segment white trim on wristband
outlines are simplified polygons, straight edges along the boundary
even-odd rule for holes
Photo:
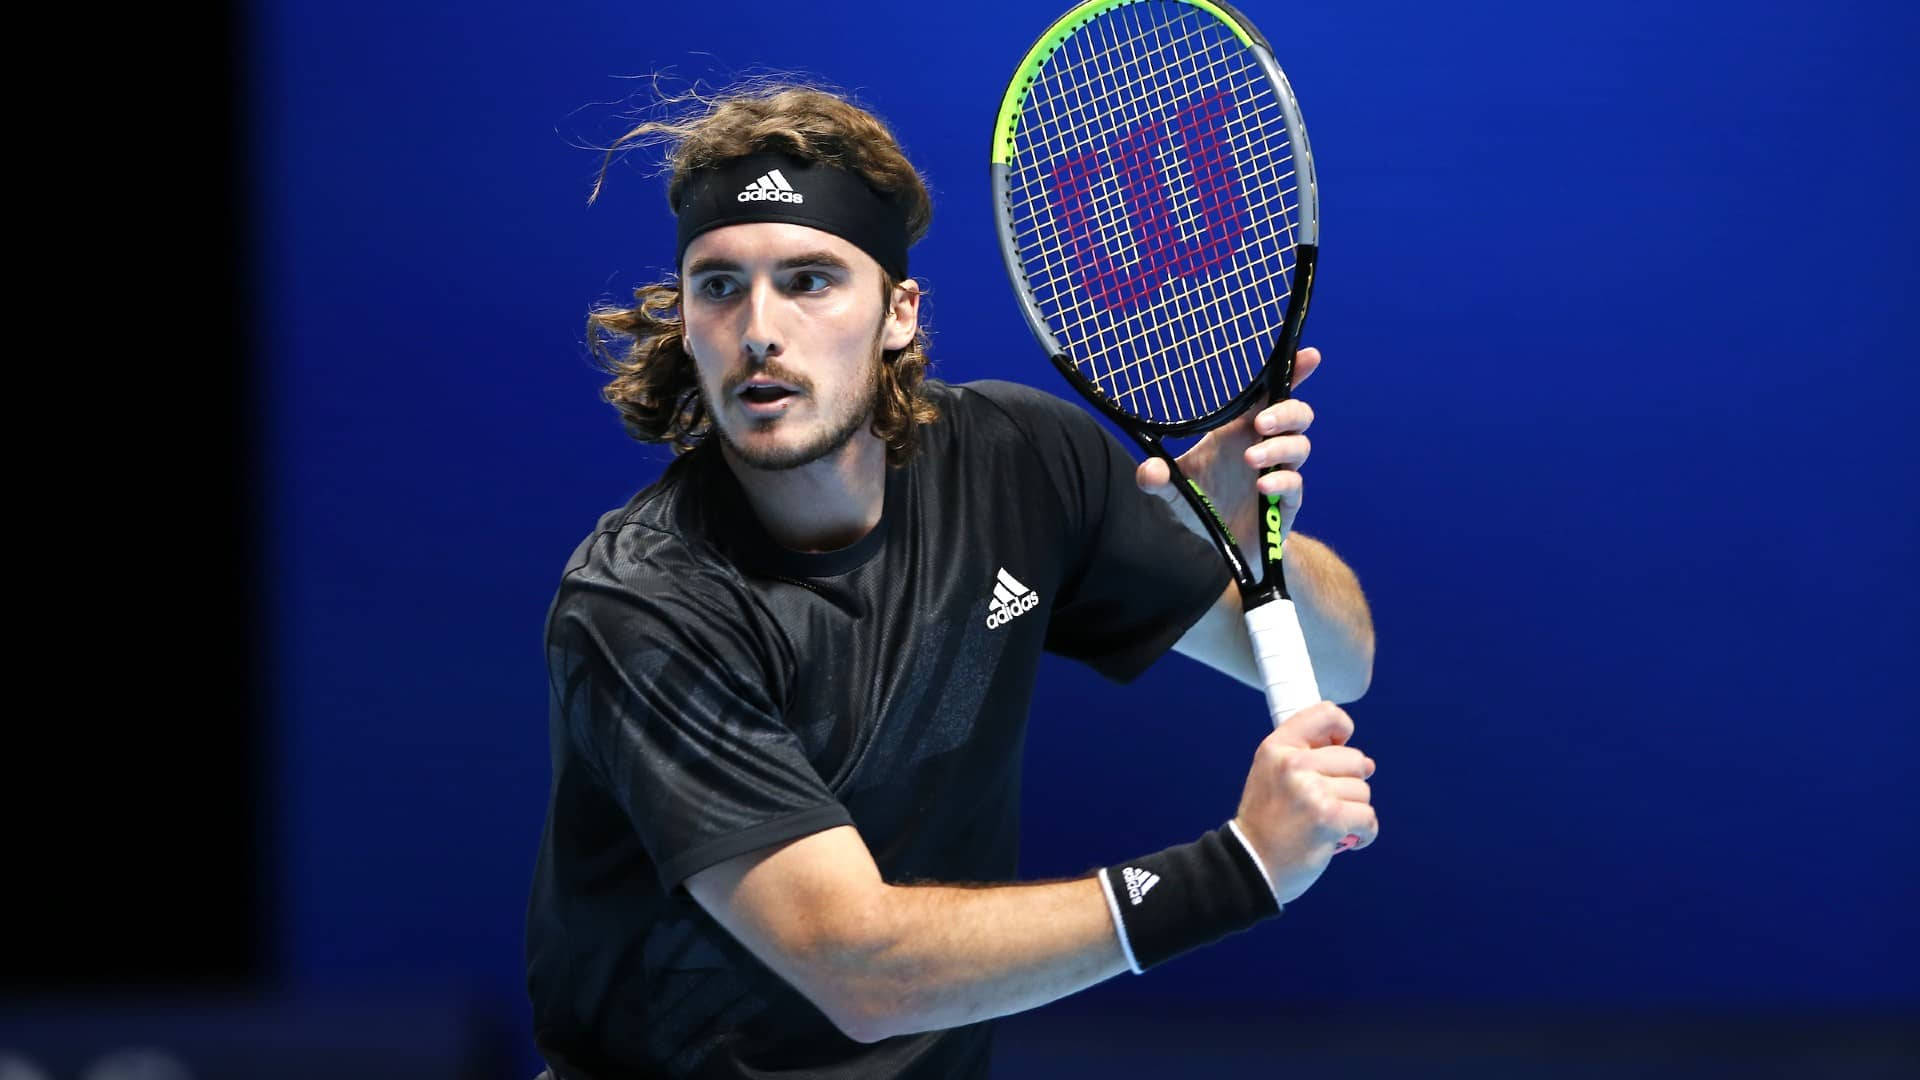
[[[1130,944],[1115,893],[1108,874],[1104,868],[1095,874],[1101,885],[1125,959],[1133,974],[1145,974],[1137,962]]]
[[[1253,861],[1274,897],[1277,905],[1284,907],[1280,901],[1271,876],[1257,852],[1239,828],[1236,820],[1230,819],[1228,823],[1228,827],[1241,844]]]

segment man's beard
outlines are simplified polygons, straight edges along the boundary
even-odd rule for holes
[[[802,467],[838,452],[863,430],[870,427],[881,386],[881,353],[877,340],[867,384],[834,404],[844,405],[845,413],[837,417],[828,414],[828,427],[815,438],[797,445],[757,449],[743,446],[730,437],[725,427],[716,421],[712,426],[732,454],[741,464],[760,471],[782,471]],[[768,421],[749,421],[750,425],[782,423],[786,418],[781,417]],[[718,416],[709,401],[709,416]]]

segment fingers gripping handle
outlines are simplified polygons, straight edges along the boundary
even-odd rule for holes
[[[1292,600],[1275,598],[1246,612],[1245,617],[1274,725],[1281,726],[1294,712],[1322,700]]]
[[[1293,602],[1287,599],[1273,599],[1248,611],[1245,616],[1275,728],[1282,726],[1295,712],[1322,700]],[[1347,835],[1338,846],[1337,851],[1351,850],[1358,842],[1359,836]]]

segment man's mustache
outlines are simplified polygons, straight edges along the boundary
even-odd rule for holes
[[[743,385],[756,378],[769,379],[794,388],[803,393],[812,394],[811,381],[770,359],[763,363],[752,365],[746,370],[730,376],[723,383],[723,394],[734,395]]]

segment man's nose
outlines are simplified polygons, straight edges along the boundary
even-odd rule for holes
[[[764,280],[753,282],[747,304],[747,322],[743,329],[742,348],[750,360],[762,362],[784,349],[776,326],[777,310],[780,298],[772,283]]]

